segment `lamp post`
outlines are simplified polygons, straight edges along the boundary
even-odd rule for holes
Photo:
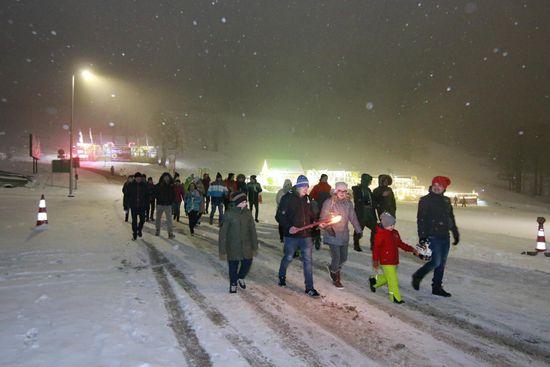
[[[73,190],[74,181],[73,154],[73,131],[74,113],[75,91],[75,73],[72,74],[71,93],[71,116],[69,128],[69,162],[70,166],[69,185],[69,192],[68,197],[74,197]],[[93,78],[93,73],[88,70],[81,71],[81,76],[86,80]]]

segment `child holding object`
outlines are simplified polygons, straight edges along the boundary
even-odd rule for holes
[[[373,268],[377,273],[380,266],[382,268],[383,274],[374,275],[369,278],[370,288],[373,293],[378,288],[387,284],[388,288],[390,301],[399,304],[404,303],[399,292],[397,269],[399,262],[399,256],[398,249],[400,248],[407,252],[413,252],[416,256],[418,253],[414,248],[402,241],[398,231],[394,229],[396,220],[390,213],[384,211],[379,218],[381,222],[378,226],[376,231],[372,255],[373,263]]]

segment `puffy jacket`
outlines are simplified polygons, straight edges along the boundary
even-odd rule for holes
[[[133,208],[144,208],[149,205],[149,201],[147,184],[144,182],[137,183],[137,181],[134,181],[126,186],[126,193],[125,195],[127,199],[127,203],[128,207]]]
[[[320,206],[322,206],[325,200],[331,197],[331,186],[326,182],[319,182],[318,184],[314,186],[310,193],[311,198],[319,203]]]
[[[373,197],[373,203],[379,218],[382,213],[386,212],[390,213],[394,217],[396,217],[396,202],[394,194],[392,189],[388,186],[392,184],[392,178],[388,175],[379,175],[379,182],[380,186],[376,188],[373,192],[372,199]]]
[[[258,203],[259,201],[259,195],[262,191],[262,189],[261,185],[257,182],[249,182],[247,185],[248,199],[249,203]]]
[[[413,252],[414,248],[402,241],[400,237],[399,232],[395,229],[391,231],[385,229],[379,224],[376,229],[372,254],[373,262],[378,262],[382,265],[399,265],[399,260],[398,247],[407,252]]]
[[[455,221],[451,200],[446,196],[433,193],[430,188],[430,193],[420,199],[418,207],[417,219],[418,235],[420,239],[432,236],[437,237],[449,237],[449,231],[451,231],[456,239],[458,236],[458,230]]]
[[[185,211],[188,212],[195,211],[200,212],[201,210],[201,204],[203,200],[202,196],[198,190],[193,190],[195,191],[189,192],[187,193],[185,197]]]
[[[376,228],[377,220],[373,198],[373,194],[369,187],[373,177],[367,174],[363,174],[361,177],[361,185],[353,186],[352,188],[355,210],[357,217],[362,226],[365,226],[372,230]]]
[[[320,218],[321,221],[328,219],[333,215],[339,215],[343,218],[338,222],[328,227],[324,230],[323,237],[323,242],[330,245],[343,246],[347,246],[349,243],[349,231],[348,222],[350,222],[357,233],[361,233],[362,230],[356,216],[351,200],[347,199],[340,200],[333,195],[330,199],[325,201],[322,207]]]
[[[291,235],[288,230],[292,227],[303,227],[313,223],[314,219],[318,213],[315,212],[311,204],[311,198],[307,195],[301,197],[293,190],[283,196],[277,210],[276,220],[281,225],[285,237],[311,237],[311,230],[305,230]]]
[[[224,202],[225,199],[228,195],[228,190],[224,183],[220,180],[217,180],[212,183],[211,183],[207,192],[207,196],[211,197],[212,203],[212,205],[217,205]]]
[[[157,202],[157,205],[167,206],[173,204],[175,200],[174,185],[172,177],[169,173],[165,172],[160,176],[159,182],[156,186],[155,190]],[[170,179],[169,183],[164,182],[164,176],[168,176]]]
[[[250,211],[248,208],[241,209],[237,207],[231,207],[226,214],[221,228],[219,232],[219,242],[218,240],[220,258],[227,257],[227,260],[235,260],[252,259],[258,249],[258,243],[256,230],[254,220]]]

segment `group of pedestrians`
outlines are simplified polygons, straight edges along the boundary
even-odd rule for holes
[[[345,182],[337,182],[333,189],[328,183],[328,176],[322,175],[317,183],[311,190],[308,178],[301,174],[293,185],[288,178],[276,196],[277,209],[275,218],[278,224],[284,254],[279,265],[278,285],[285,288],[287,268],[294,258],[300,257],[302,263],[306,295],[319,298],[319,292],[314,288],[313,273],[313,247],[320,250],[321,244],[328,245],[332,261],[326,270],[335,288],[342,289],[342,269],[348,258],[350,223],[353,229],[353,246],[357,252],[363,251],[359,243],[366,227],[370,232],[369,240],[374,273],[368,280],[372,292],[387,284],[390,302],[403,303],[399,290],[397,268],[399,261],[399,249],[418,255],[417,248],[404,243],[396,229],[396,203],[394,194],[391,188],[392,180],[390,175],[379,175],[378,180],[379,186],[371,192],[372,176],[364,172],[359,184],[349,189]],[[155,234],[160,235],[161,219],[165,213],[169,239],[174,237],[172,219],[179,221],[181,203],[188,217],[191,236],[203,213],[210,209],[209,223],[213,225],[215,212],[219,211],[219,257],[228,261],[230,293],[236,293],[238,287],[246,289],[245,279],[252,265],[252,260],[258,250],[258,241],[255,224],[258,220],[262,188],[253,175],[247,184],[245,175],[229,173],[225,181],[219,172],[211,183],[207,173],[200,180],[191,175],[182,184],[178,175],[174,178],[167,172],[163,173],[157,183],[138,172],[126,181],[123,188],[125,210],[130,212],[132,220],[133,239],[141,237],[144,221],[152,220],[156,209]],[[412,275],[412,285],[415,290],[419,289],[421,281],[430,271],[434,271],[432,283],[432,293],[437,296],[450,297],[442,287],[443,277],[450,246],[450,232],[454,238],[453,246],[459,243],[459,233],[455,222],[451,200],[443,194],[451,182],[447,177],[439,176],[433,178],[428,194],[420,199],[417,218],[419,246],[429,246],[432,252],[431,259]]]

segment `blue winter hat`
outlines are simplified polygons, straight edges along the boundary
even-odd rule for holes
[[[309,186],[309,182],[306,176],[302,175],[298,176],[296,183],[296,184],[293,186],[297,188]]]

